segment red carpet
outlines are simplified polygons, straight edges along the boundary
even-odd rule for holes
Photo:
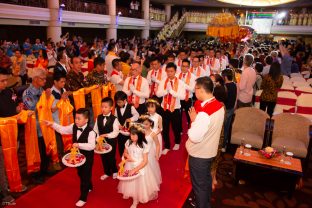
[[[67,168],[47,181],[42,185],[37,186],[29,192],[18,198],[16,208],[66,208],[75,207],[75,204],[79,196],[79,180],[75,168]],[[162,208],[167,207],[174,208],[178,208],[182,207],[191,189],[191,184],[183,178],[185,162],[187,154],[185,147],[186,133],[182,137],[181,148],[177,151],[169,151],[167,155],[161,157],[160,164],[162,172],[163,182],[161,185],[158,199],[149,202],[145,204],[140,204],[138,208]],[[130,207],[132,203],[132,199],[126,200],[122,199],[122,195],[117,193],[117,186],[119,181],[111,178],[104,181],[100,181],[100,176],[104,173],[99,155],[95,155],[95,161],[93,171],[93,182],[94,190],[89,194],[87,204],[83,207],[90,208],[100,207],[119,208],[123,208]],[[171,134],[172,143],[173,145],[173,137]]]

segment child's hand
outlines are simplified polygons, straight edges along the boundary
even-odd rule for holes
[[[158,162],[159,160],[159,154],[156,154],[155,157]]]
[[[132,169],[129,173],[130,176],[134,175],[137,171],[134,169]]]
[[[79,146],[79,144],[77,143],[73,143],[73,145],[71,146],[78,148]]]
[[[119,125],[119,129],[122,130],[123,128],[123,126]]]
[[[131,118],[127,118],[129,119],[126,119],[126,123],[129,122],[131,122]]]
[[[100,137],[106,138],[107,136],[107,134],[104,134],[100,135]]]
[[[42,121],[44,125],[51,127],[53,124],[54,123],[46,120],[44,120]]]

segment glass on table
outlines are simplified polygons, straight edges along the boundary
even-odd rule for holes
[[[282,150],[282,154],[281,157],[280,162],[283,163],[285,162],[286,150],[286,146],[283,146]]]
[[[246,148],[244,154],[246,156],[251,156],[251,151],[252,145],[250,144],[246,144],[245,147]]]
[[[292,158],[294,154],[291,152],[286,152],[286,156],[284,164],[285,163],[287,165],[291,165],[292,163]]]
[[[245,140],[246,139],[242,138],[240,148],[240,154],[244,154],[245,144]]]

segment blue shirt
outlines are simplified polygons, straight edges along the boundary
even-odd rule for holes
[[[39,52],[38,53],[39,50],[44,48],[42,44],[34,44],[32,48],[33,50],[34,51],[38,51],[33,53],[35,54],[33,55],[37,58],[38,58]]]
[[[31,53],[31,45],[29,43],[25,42],[23,45],[23,48],[26,56],[30,55]]]
[[[281,71],[282,75],[290,76],[289,75],[291,74],[291,70],[292,60],[293,60],[291,56],[287,55],[284,55],[282,59],[281,66]]]
[[[36,111],[36,121],[37,131],[38,137],[41,137],[42,135],[38,119],[38,115],[36,109],[36,105],[38,102],[41,95],[43,91],[43,88],[40,87],[39,89],[34,87],[31,83],[30,85],[23,93],[22,99],[25,106],[28,110]]]

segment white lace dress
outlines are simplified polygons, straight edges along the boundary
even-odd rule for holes
[[[140,171],[141,176],[140,176],[132,180],[126,181],[120,181],[118,187],[118,192],[123,194],[123,198],[127,199],[131,197],[135,200],[141,203],[145,203],[158,197],[159,186],[153,173],[151,168],[148,164],[144,167]],[[149,152],[149,145],[144,143],[143,148],[140,147],[133,143],[129,145],[129,139],[125,145],[125,150],[126,148],[130,156],[135,162],[126,162],[125,166],[125,170],[130,170],[138,166],[143,160],[143,154]]]
[[[154,126],[152,130],[156,133],[158,131],[159,127],[159,121],[161,118],[162,117],[158,114],[156,113],[152,115],[150,115],[150,119],[154,122]],[[160,132],[157,136],[159,141],[160,147],[159,157],[161,156],[162,150],[162,133]]]

